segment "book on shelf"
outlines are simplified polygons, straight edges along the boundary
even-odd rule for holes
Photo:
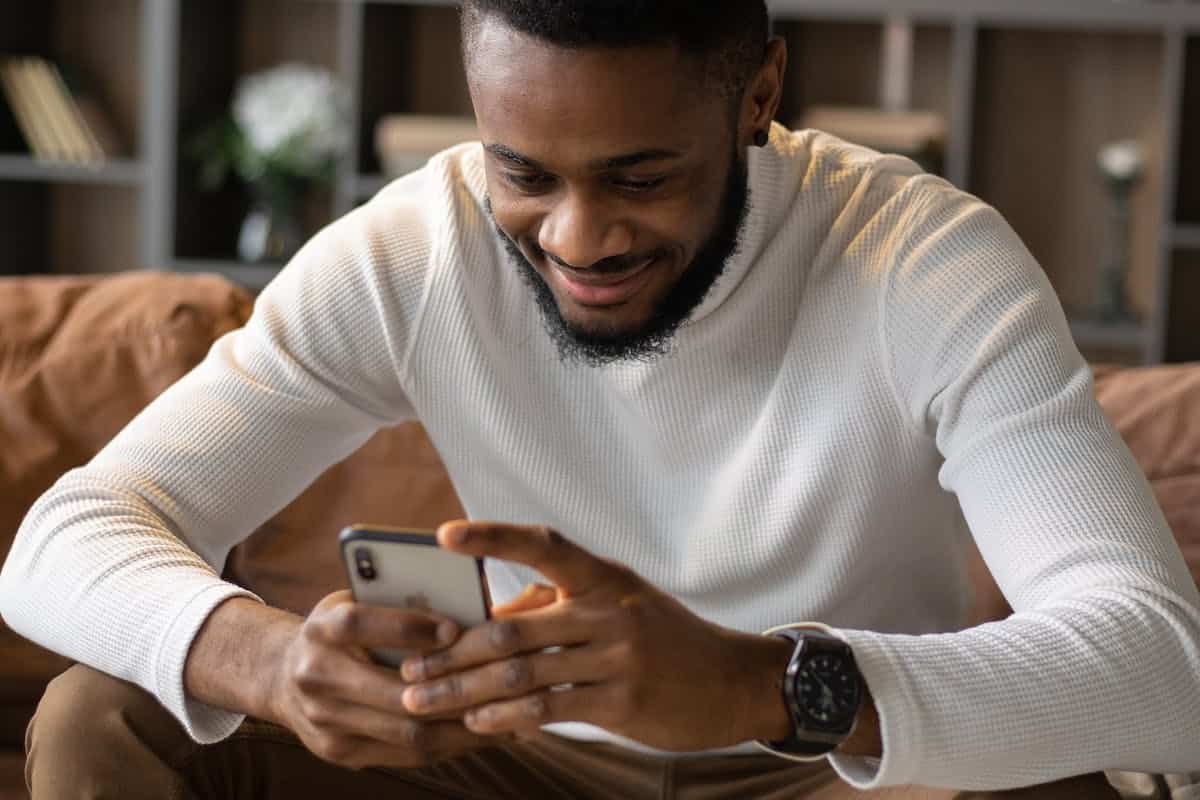
[[[119,146],[106,114],[90,93],[79,90],[79,82],[70,83],[56,64],[46,59],[33,56],[6,57],[0,63],[0,89],[28,149],[39,160],[64,162],[87,165],[98,165],[119,152]]]
[[[387,177],[397,177],[419,168],[433,155],[452,146],[480,138],[474,118],[463,117],[392,113],[381,118],[375,129],[375,146],[384,172]]]

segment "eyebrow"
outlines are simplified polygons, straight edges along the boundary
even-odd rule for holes
[[[602,159],[593,162],[589,165],[592,169],[605,170],[624,169],[650,161],[670,160],[682,158],[684,154],[676,150],[658,148],[643,150]],[[521,154],[502,144],[489,144],[484,147],[488,152],[500,158],[527,168],[545,171],[541,164],[535,160]]]

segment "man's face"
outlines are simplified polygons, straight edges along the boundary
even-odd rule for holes
[[[732,99],[707,89],[696,62],[671,47],[565,49],[522,34],[491,15],[481,20],[469,66],[469,83],[484,146],[490,210],[519,270],[530,284],[564,356],[597,363],[661,353],[674,330],[702,300],[735,249],[747,202],[745,163],[735,143]]]

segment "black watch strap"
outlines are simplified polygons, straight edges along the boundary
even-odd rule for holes
[[[804,628],[780,628],[768,633],[791,641],[794,645],[793,656],[789,663],[788,673],[784,676],[781,687],[783,701],[793,722],[793,731],[791,736],[779,741],[758,742],[759,746],[774,754],[801,761],[814,761],[819,760],[837,748],[853,731],[853,725],[846,731],[824,731],[802,728],[800,720],[804,717],[793,696],[793,683],[791,675],[797,659],[812,655],[801,651],[801,640],[811,648],[812,642],[826,642],[840,648],[849,648],[842,640],[822,631]]]

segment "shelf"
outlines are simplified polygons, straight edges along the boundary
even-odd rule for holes
[[[1110,323],[1076,318],[1070,321],[1071,334],[1080,350],[1095,349],[1141,351],[1144,346],[1148,330],[1145,324],[1137,321],[1116,323]]]
[[[145,171],[141,161],[127,159],[113,159],[94,166],[89,166],[65,162],[42,161],[28,155],[0,155],[0,180],[39,181],[53,183],[80,183],[136,186],[142,182]]]
[[[1175,251],[1172,261],[1171,292],[1168,304],[1167,318],[1168,322],[1166,360],[1170,362],[1200,361],[1200,326],[1197,322],[1198,313],[1197,300],[1200,295],[1200,250]]]
[[[1016,25],[1022,27],[1121,27],[1125,29],[1160,30],[1176,28],[1200,29],[1200,5],[1132,0],[1124,2],[1102,2],[1098,0],[959,0],[954,4],[941,0],[768,0],[768,5],[775,18],[880,19],[898,15],[921,21],[942,22],[962,21],[995,26]]]
[[[1200,224],[1184,224],[1180,225],[1176,225],[1172,232],[1172,245],[1179,249],[1196,250],[1200,250]]]
[[[219,274],[248,289],[258,291],[265,287],[278,273],[283,265],[261,265],[245,263],[235,260],[178,258],[171,263],[170,268],[176,271],[194,273],[214,273]]]

